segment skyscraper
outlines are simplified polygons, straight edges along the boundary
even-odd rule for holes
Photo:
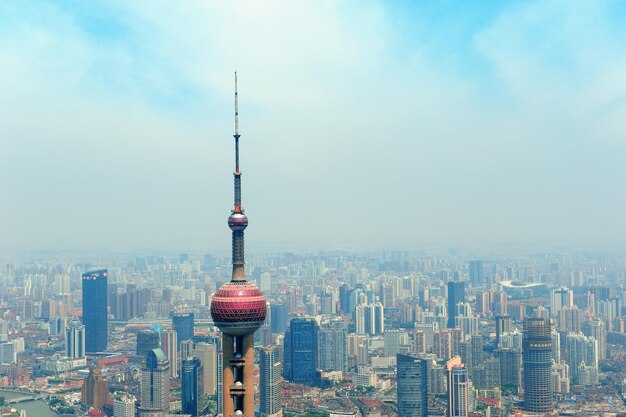
[[[317,336],[319,329],[317,322],[312,317],[295,317],[291,320],[289,329],[285,336],[285,361],[288,365],[287,369],[288,373],[287,377],[291,382],[302,383],[312,381],[316,376],[316,370],[318,359],[318,353]]]
[[[479,286],[483,284],[485,280],[484,275],[483,260],[473,260],[469,262],[469,269],[470,281],[473,287]]]
[[[113,405],[114,417],[136,417],[136,399],[133,395],[125,394],[116,394],[113,400]]]
[[[195,357],[188,357],[182,361],[181,373],[182,391],[182,413],[191,415],[193,417],[197,417],[202,405],[201,399],[203,398],[202,377],[202,365],[200,359]]]
[[[448,313],[448,317],[447,328],[455,328],[455,323],[456,305],[459,303],[465,302],[465,282],[461,282],[449,281],[447,285],[448,289],[447,309]]]
[[[136,354],[139,356],[145,357],[146,354],[153,349],[159,348],[160,344],[159,338],[159,334],[155,331],[151,330],[143,330],[137,333],[136,346]]]
[[[172,321],[173,327],[177,334],[177,345],[180,350],[180,342],[187,340],[192,340],[194,335],[194,313],[182,313],[174,313],[172,317]]]
[[[505,333],[509,333],[512,329],[512,319],[510,315],[497,315],[496,318],[496,347],[500,343],[500,339],[501,335]]]
[[[235,72],[235,135],[234,205],[228,220],[228,225],[232,232],[232,263],[233,267],[231,281],[221,286],[212,298],[211,313],[214,322],[223,333],[222,346],[223,351],[222,368],[222,388],[223,416],[241,415],[247,417],[254,417],[254,333],[264,322],[267,311],[266,299],[257,287],[245,279],[244,260],[244,231],[249,223],[242,206],[241,193],[241,172],[239,162],[239,142],[237,76]]]
[[[262,417],[282,417],[282,364],[279,358],[279,347],[275,345],[261,348],[260,353],[260,409]]]
[[[335,319],[328,323],[324,324],[318,333],[318,365],[317,367],[325,371],[347,371],[347,332],[344,321],[340,319]]]
[[[397,394],[398,416],[407,417],[428,417],[428,361],[412,355],[406,354],[397,354]]]
[[[199,358],[202,364],[202,379],[203,395],[215,395],[216,391],[216,372],[217,356],[216,358],[217,350],[215,344],[200,342],[202,343],[197,343],[193,351],[193,356]]]
[[[139,413],[139,417],[165,417],[169,409],[169,395],[170,385],[169,380],[170,376],[169,361],[162,350],[159,348],[149,351],[141,367],[141,381],[140,385],[141,393]]]
[[[551,328],[550,323],[543,318],[528,318],[524,320],[523,333],[523,348],[522,353],[523,369],[524,404],[527,411],[534,413],[551,413],[553,409],[553,390],[551,382],[552,348]]]
[[[108,335],[107,294],[107,281],[108,271],[105,269],[84,273],[82,277],[82,300],[83,322],[85,329],[85,345],[86,351],[91,353],[104,351],[107,349]]]
[[[169,361],[170,367],[170,376],[174,378],[178,376],[178,349],[177,334],[175,330],[168,329],[163,331],[162,340],[162,349]]]
[[[448,361],[446,365],[447,371],[448,395],[448,417],[467,417],[469,413],[469,394],[469,384],[468,371],[461,361],[460,357],[456,356]]]
[[[100,369],[95,368],[91,368],[87,377],[84,381],[81,390],[81,403],[87,407],[87,408],[92,407],[97,410],[101,409],[108,398],[108,385],[102,374]]]
[[[78,318],[72,318],[69,324],[66,328],[66,356],[73,359],[85,357],[85,327],[83,326]]]

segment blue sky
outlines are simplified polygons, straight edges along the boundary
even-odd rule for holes
[[[79,247],[203,249],[228,248],[228,231],[224,223],[232,198],[232,72],[239,70],[240,82],[244,202],[251,220],[248,241],[253,245],[332,247],[517,242],[622,246],[626,223],[626,163],[626,6],[622,2],[566,1],[455,2],[251,1],[230,2],[202,1],[175,2],[0,2],[0,76],[3,82],[0,110],[0,185],[5,197],[0,208],[0,247]]]

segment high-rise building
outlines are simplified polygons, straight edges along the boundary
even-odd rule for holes
[[[514,388],[516,393],[520,383],[522,360],[522,354],[520,349],[514,348],[499,348],[496,352],[497,357],[499,358],[500,374],[500,384],[504,387],[509,387]]]
[[[262,417],[282,417],[282,364],[280,361],[280,351],[278,346],[269,346],[260,349],[260,409]]]
[[[100,410],[108,398],[108,385],[102,374],[100,369],[95,368],[91,368],[87,377],[83,382],[81,390],[81,403],[87,408],[91,407],[97,410]]]
[[[583,371],[587,371],[587,368],[594,368],[596,377],[598,372],[598,345],[596,339],[592,337],[588,337],[579,333],[577,334],[567,334],[565,337],[565,360],[569,366],[570,374],[572,378],[579,383],[583,376]],[[593,378],[592,384],[597,384],[597,378]]]
[[[193,351],[193,356],[200,359],[202,366],[202,379],[203,395],[211,396],[216,394],[216,377],[217,376],[216,369],[217,360],[216,356],[217,352],[216,345],[209,343],[202,342],[197,343]]]
[[[523,368],[524,405],[526,410],[532,413],[551,413],[553,409],[553,391],[551,375],[552,357],[552,347],[551,328],[550,323],[543,318],[528,318],[524,320],[523,333],[523,348],[522,352]]]
[[[182,361],[188,357],[193,355],[192,354],[194,346],[193,340],[185,340],[180,343],[179,350],[179,359],[180,357],[179,366],[179,371],[182,371],[181,366],[182,368]]]
[[[66,338],[65,342],[66,346],[66,356],[73,359],[85,357],[85,328],[78,318],[73,318],[66,328]]]
[[[318,363],[317,367],[325,371],[347,371],[347,332],[345,322],[340,319],[335,319],[330,322],[323,325],[318,332]]]
[[[224,404],[223,399],[223,351],[219,349],[217,353],[216,368],[217,373],[216,380],[216,407],[217,415],[223,415],[223,408]]]
[[[272,303],[270,306],[270,318],[271,326],[273,333],[280,334],[284,333],[288,325],[288,308],[286,304],[282,303]]]
[[[170,368],[170,376],[174,378],[178,377],[178,349],[177,334],[175,330],[168,329],[163,331],[162,338],[162,349],[168,359]]]
[[[254,332],[264,323],[267,312],[266,298],[253,283],[246,281],[244,266],[244,232],[249,222],[242,206],[241,193],[241,172],[239,162],[239,143],[237,79],[235,73],[235,135],[234,205],[228,220],[228,225],[232,232],[232,263],[233,267],[231,281],[222,285],[213,297],[211,305],[211,315],[215,324],[219,327],[223,334],[222,343],[223,354],[222,367],[222,390],[223,416],[239,415],[246,417],[254,417]]]
[[[159,336],[158,332],[151,330],[143,330],[137,333],[136,346],[136,354],[139,356],[145,357],[149,351],[160,347],[160,343]]]
[[[483,260],[473,260],[469,262],[469,269],[470,281],[473,287],[482,285],[485,281],[483,264]]]
[[[448,291],[447,305],[448,315],[448,322],[447,324],[448,328],[455,328],[455,322],[456,304],[465,302],[465,282],[449,281],[447,285]]]
[[[82,300],[83,322],[85,329],[85,347],[87,352],[101,352],[107,350],[108,334],[107,295],[107,281],[108,271],[105,269],[84,273],[82,277]]]
[[[446,362],[447,373],[448,393],[448,417],[468,417],[470,409],[470,393],[469,389],[470,385],[467,368],[463,364],[460,357],[457,356]]]
[[[289,381],[299,383],[309,382],[315,379],[318,360],[318,351],[317,336],[319,329],[317,322],[312,317],[296,317],[291,320],[289,329],[285,336],[285,361],[287,365],[287,377]]]
[[[397,354],[397,395],[398,415],[404,417],[428,417],[428,361],[412,355],[406,354]]]
[[[365,334],[376,335],[383,334],[385,329],[384,320],[384,308],[383,304],[379,302],[377,302],[370,304],[360,304],[355,307],[356,325],[356,332],[359,334]]]
[[[133,396],[126,393],[119,393],[121,394],[116,394],[113,400],[113,417],[136,417],[136,398]]]
[[[180,342],[187,340],[193,340],[194,332],[194,313],[186,312],[188,313],[174,313],[172,316],[172,321],[173,327],[177,334],[177,339],[178,347],[180,350]]]
[[[141,395],[140,400],[139,417],[164,417],[168,414],[169,408],[170,373],[169,362],[163,351],[159,348],[149,351],[141,367],[141,376],[140,387]]]
[[[606,359],[607,355],[606,346],[607,333],[605,321],[596,318],[588,321],[584,322],[582,326],[583,333],[587,336],[594,337],[597,341],[597,346],[598,358],[601,360]]]
[[[558,310],[557,316],[557,320],[558,330],[565,333],[578,333],[582,331],[583,315],[583,311],[575,306],[573,307],[564,307]]]
[[[456,305],[455,324],[455,328],[460,328],[463,332],[464,336],[469,336],[473,335],[478,334],[478,317],[475,315],[473,313],[471,304],[463,302]]]
[[[192,417],[197,417],[201,409],[203,396],[202,379],[203,381],[202,366],[200,359],[195,357],[188,357],[182,361],[181,373],[182,414],[188,414]]]
[[[496,347],[500,342],[500,338],[502,334],[511,332],[512,328],[512,319],[510,315],[497,315],[496,318]]]
[[[573,308],[573,291],[567,288],[557,288],[551,290],[551,313],[553,317],[556,317],[559,311],[563,308]]]

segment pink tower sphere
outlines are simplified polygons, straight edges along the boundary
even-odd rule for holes
[[[252,333],[262,325],[265,319],[267,312],[266,299],[259,289],[252,283],[245,281],[231,281],[223,285],[213,296],[211,302],[211,315],[214,322],[224,333],[236,336]]]

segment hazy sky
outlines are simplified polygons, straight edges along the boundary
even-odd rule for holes
[[[0,1],[0,247],[230,248],[226,221],[232,201],[233,131],[233,69],[239,72],[244,205],[251,220],[245,239],[252,245],[374,246],[439,243],[530,242],[624,244],[626,224],[626,2],[612,1],[396,1],[88,1]]]

